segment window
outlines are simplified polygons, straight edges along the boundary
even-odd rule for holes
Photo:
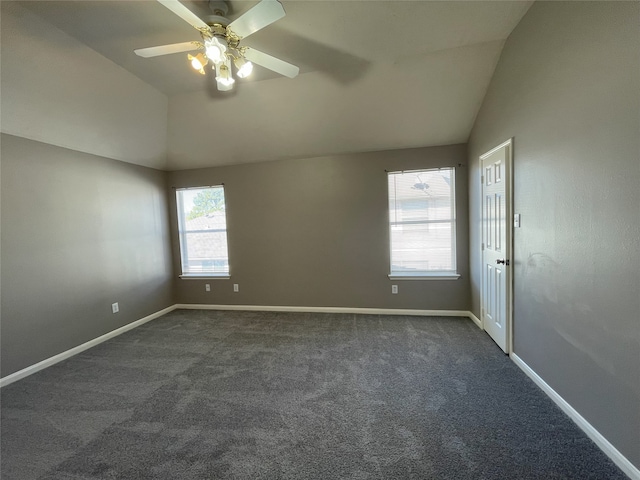
[[[457,278],[456,272],[455,225],[455,171],[453,167],[427,170],[395,172],[388,173],[389,215],[391,250],[391,262],[390,277],[425,277],[429,276]]]
[[[229,276],[225,199],[223,186],[182,189],[178,189],[176,193],[182,272],[182,276]]]

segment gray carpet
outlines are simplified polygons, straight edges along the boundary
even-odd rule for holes
[[[498,479],[617,479],[626,477],[469,319],[321,314],[196,311],[178,310],[2,389],[1,479]]]

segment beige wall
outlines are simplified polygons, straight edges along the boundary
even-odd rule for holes
[[[173,304],[172,289],[172,273],[166,191],[166,173],[113,160],[77,152],[2,133],[0,140],[1,170],[1,274],[2,296],[1,375],[5,376],[83,343]],[[119,301],[120,313],[112,314],[110,305]]]
[[[175,213],[175,188],[224,184],[227,203],[231,280],[178,280],[176,290],[177,302],[184,303],[239,305],[431,309],[468,310],[467,176],[465,144],[452,146],[400,150],[295,160],[288,160],[175,172],[169,174],[170,195],[175,269],[180,272]],[[462,278],[452,281],[390,281],[387,276],[389,272],[389,253],[387,179],[386,170],[429,168],[440,166],[457,166],[458,263]],[[391,283],[399,284],[399,294],[391,295]],[[240,284],[240,293],[233,293],[233,283]],[[204,283],[211,283],[211,292],[205,292]]]
[[[640,66],[638,53],[640,6],[639,2],[536,2],[513,32],[505,47],[470,138],[470,166],[471,284],[473,312],[480,314],[480,204],[478,156],[509,138],[514,136],[514,208],[522,217],[522,227],[514,230],[514,348],[516,353],[625,456],[640,468],[640,198]]]

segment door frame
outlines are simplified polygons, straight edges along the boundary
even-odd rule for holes
[[[507,356],[513,352],[513,270],[515,263],[513,256],[513,231],[514,227],[513,206],[513,137],[512,137],[479,156],[479,167],[480,191],[479,195],[480,199],[479,205],[480,215],[480,244],[479,248],[480,254],[480,320],[483,330],[485,330],[484,325],[484,276],[482,273],[484,268],[483,261],[484,228],[483,219],[483,192],[484,186],[483,173],[483,160],[501,148],[506,147],[505,170],[505,196],[507,225],[506,232],[506,256],[510,261],[509,267],[505,270],[507,274],[505,306],[506,318],[507,342]]]

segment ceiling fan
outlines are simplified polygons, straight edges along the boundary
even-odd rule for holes
[[[251,74],[254,63],[287,77],[294,78],[299,74],[299,68],[289,63],[255,49],[239,44],[243,39],[285,16],[284,8],[278,0],[263,0],[231,23],[226,17],[229,6],[223,1],[209,0],[209,6],[213,14],[204,21],[177,0],[156,0],[200,32],[202,40],[139,49],[133,50],[137,55],[146,58],[170,54],[199,51],[196,55],[189,54],[188,59],[195,70],[204,75],[204,68],[211,62],[215,75],[218,91],[228,91],[232,89],[235,82],[232,72],[232,62],[235,66],[238,78],[244,78]]]

